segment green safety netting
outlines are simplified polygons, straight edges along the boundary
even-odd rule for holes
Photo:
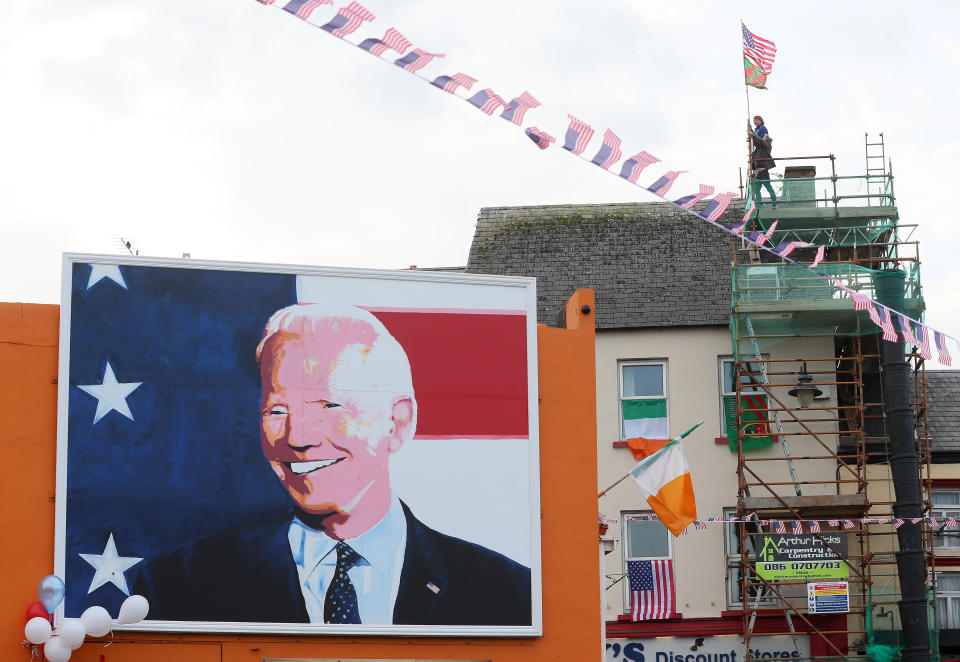
[[[803,266],[787,263],[764,264],[734,265],[732,274],[733,296],[730,322],[734,351],[738,358],[753,356],[790,337],[861,335],[879,333],[880,329],[872,322],[865,311],[855,311],[853,302],[848,293],[818,273],[831,277],[850,288],[919,320],[924,307],[918,269],[913,267],[908,271],[878,271],[846,263],[818,265],[816,274]]]

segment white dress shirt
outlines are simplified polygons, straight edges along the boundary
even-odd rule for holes
[[[391,494],[391,504],[385,517],[372,528],[360,536],[345,541],[363,560],[347,572],[356,591],[361,622],[371,624],[392,624],[394,607],[398,591],[406,544],[406,519],[397,496]],[[290,526],[288,538],[310,622],[323,623],[326,592],[334,574],[337,558],[335,548],[338,541],[294,518]]]

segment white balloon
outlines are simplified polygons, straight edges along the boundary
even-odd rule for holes
[[[79,619],[65,619],[58,629],[58,634],[63,642],[72,650],[79,648],[84,642],[86,632],[84,627]]]
[[[131,595],[122,603],[117,620],[118,624],[124,625],[137,623],[145,618],[149,610],[149,604],[146,598],[140,595]]]
[[[24,631],[26,639],[33,644],[40,645],[46,643],[50,638],[52,634],[52,627],[47,619],[40,617],[33,617],[26,623]]]
[[[87,635],[93,637],[100,637],[105,635],[110,632],[112,620],[106,609],[101,606],[92,606],[85,610],[80,617],[80,622],[82,623]]]
[[[72,654],[72,649],[58,636],[53,636],[44,646],[44,654],[48,662],[67,662],[70,658]]]

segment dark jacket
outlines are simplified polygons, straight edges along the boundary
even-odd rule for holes
[[[772,138],[768,135],[762,138],[752,131],[750,135],[753,147],[753,152],[752,157],[754,170],[764,168],[768,170],[774,168],[776,164],[772,157]]]
[[[308,615],[288,541],[289,518],[276,521],[239,527],[184,547],[146,564],[136,578],[134,591],[147,597],[150,605],[150,620],[279,623],[309,623]],[[402,504],[407,523],[407,542],[394,614],[394,624],[439,625],[531,625],[531,570],[490,549],[432,530],[414,517],[407,506]],[[435,593],[428,584],[440,590]]]

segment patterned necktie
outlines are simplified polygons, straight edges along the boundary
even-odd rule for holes
[[[327,590],[324,605],[324,622],[334,624],[357,624],[362,623],[359,614],[357,596],[355,588],[348,575],[348,571],[364,559],[345,542],[341,541],[336,544],[337,560],[333,578]]]

